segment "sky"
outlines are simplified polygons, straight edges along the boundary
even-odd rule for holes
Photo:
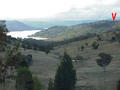
[[[31,19],[38,20],[94,20],[98,19],[103,20],[108,18],[112,18],[111,15],[112,12],[117,12],[117,16],[119,16],[120,14],[120,0],[0,0],[0,19],[14,19],[29,20],[33,20]]]

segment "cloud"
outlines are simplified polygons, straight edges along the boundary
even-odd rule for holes
[[[48,20],[48,19],[51,20],[77,20],[94,19],[102,19],[106,18],[111,17],[111,12],[119,12],[120,2],[119,0],[1,0],[0,3],[0,11],[1,11],[0,15],[0,19],[5,19],[9,18],[16,19],[33,18],[42,18]]]
[[[56,15],[53,19],[55,20],[59,20],[57,19],[62,20],[101,20],[112,19],[112,12],[117,12],[118,15],[116,16],[119,17],[120,9],[120,1],[114,0],[116,1],[110,0],[100,0],[95,2],[97,2],[97,3],[93,5],[88,6],[83,8],[71,8],[69,11],[65,12],[64,12],[57,14]]]

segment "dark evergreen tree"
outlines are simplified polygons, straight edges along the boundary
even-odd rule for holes
[[[120,90],[120,79],[117,83],[117,90]]]
[[[3,51],[6,47],[5,48],[7,39],[6,37],[6,34],[8,31],[6,27],[7,26],[3,24],[2,26],[0,23],[0,51]],[[1,24],[1,20],[0,22]],[[5,23],[4,21],[3,23]]]
[[[19,67],[28,67],[28,64],[24,59],[20,62]]]
[[[0,52],[3,51],[7,50],[6,49],[7,43],[7,39],[6,34],[8,30],[7,29],[5,23],[6,22],[1,20],[0,23]],[[6,79],[5,75],[6,77],[6,71],[7,73],[6,69],[7,69],[6,64],[4,64],[5,62],[4,58],[0,57],[0,84],[5,82],[5,77]]]
[[[71,57],[65,52],[62,60],[61,61],[61,62],[57,70],[55,77],[54,86],[54,90],[73,90],[75,88],[76,80],[76,71],[73,67]]]

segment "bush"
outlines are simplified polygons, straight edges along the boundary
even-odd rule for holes
[[[33,78],[34,86],[34,90],[42,90],[43,86],[44,87],[38,79],[39,78],[35,77]]]
[[[33,83],[32,74],[28,68],[26,67],[19,67],[18,72],[17,70],[16,84],[16,89],[19,90],[33,90],[34,86],[33,88]]]

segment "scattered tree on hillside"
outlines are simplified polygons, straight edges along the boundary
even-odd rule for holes
[[[108,54],[104,53],[100,53],[99,56],[101,58],[96,60],[96,61],[98,65],[104,69],[104,73],[106,70],[106,65],[107,67],[110,63],[112,59],[112,56]]]
[[[47,54],[50,52],[49,48],[46,48],[45,51],[46,55]]]
[[[85,45],[88,46],[88,43],[86,41]]]
[[[97,64],[104,69],[104,84],[105,85],[105,77],[106,68],[110,63],[112,59],[111,55],[104,53],[100,53],[99,56],[100,58],[96,60]],[[105,87],[106,86],[104,86],[104,90],[105,90]]]
[[[113,35],[111,39],[111,40],[116,41],[116,39]]]
[[[76,80],[76,72],[74,68],[73,67],[71,57],[65,52],[62,60],[61,61],[56,73],[55,77],[54,86],[54,90],[73,90],[75,88]]]
[[[100,37],[101,36],[97,34],[97,41],[101,41],[103,39]]]
[[[84,46],[82,44],[81,48],[82,52],[84,50]]]
[[[93,49],[98,49],[99,45],[99,42],[98,44],[95,40],[92,44]]]

